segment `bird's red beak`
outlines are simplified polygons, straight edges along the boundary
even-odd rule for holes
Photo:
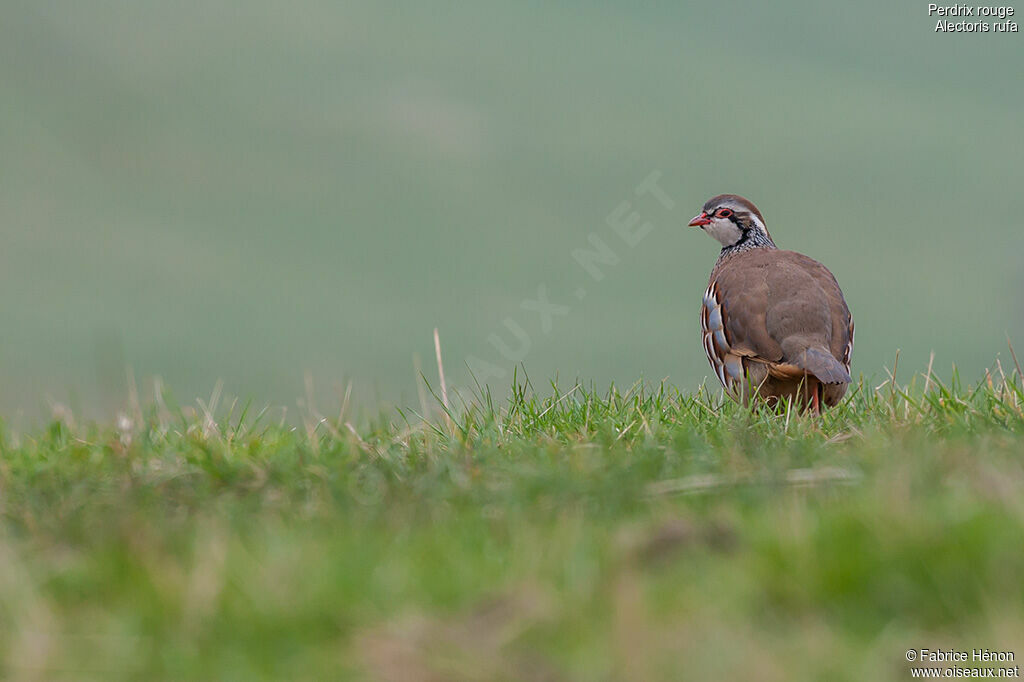
[[[698,227],[707,225],[711,223],[711,221],[708,216],[707,213],[702,211],[699,215],[694,217],[689,223],[688,226],[693,227]]]

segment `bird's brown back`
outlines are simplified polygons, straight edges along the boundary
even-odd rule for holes
[[[838,361],[843,362],[850,342],[851,317],[841,291],[832,273],[820,263],[798,252],[774,249],[754,249],[724,256],[713,269],[709,283],[716,282],[722,297],[722,306],[728,315],[725,324],[733,346],[774,362],[789,361],[802,351],[815,346],[826,348]]]

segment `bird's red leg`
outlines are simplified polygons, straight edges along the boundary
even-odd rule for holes
[[[813,411],[815,415],[820,415],[820,403],[819,394],[821,387],[821,383],[817,383],[813,388],[813,394],[812,401]]]

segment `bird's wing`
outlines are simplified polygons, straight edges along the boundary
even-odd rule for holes
[[[738,393],[747,379],[750,362],[762,364],[774,375],[778,376],[774,370],[781,358],[781,350],[766,333],[763,314],[760,321],[744,312],[745,297],[728,296],[718,279],[711,281],[702,299],[701,322],[703,345],[710,364],[720,381],[727,390]],[[756,373],[763,377],[765,372]],[[786,371],[783,366],[779,371]]]
[[[809,274],[825,298],[831,321],[831,333],[827,347],[832,355],[842,363],[848,372],[850,368],[854,339],[854,322],[841,290],[833,274],[822,264],[804,255],[793,252],[784,252],[791,261]]]

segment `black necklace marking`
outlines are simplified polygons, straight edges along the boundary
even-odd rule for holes
[[[754,227],[750,227],[740,224],[736,219],[735,213],[729,218],[737,227],[741,232],[741,238],[731,245],[723,247],[719,256],[719,260],[729,255],[745,251],[756,248],[777,248],[767,233]]]

